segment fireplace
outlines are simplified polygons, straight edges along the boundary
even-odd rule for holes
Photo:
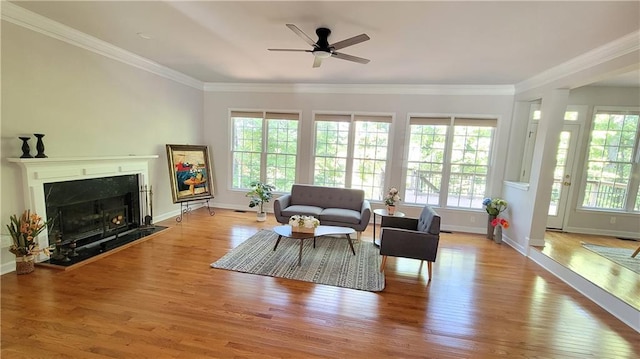
[[[65,242],[74,242],[79,247],[117,235],[139,227],[141,223],[140,204],[139,194],[140,190],[138,175],[128,175],[50,183],[45,183],[44,187],[47,218],[54,220],[49,227],[50,237],[60,238]]]
[[[148,160],[158,158],[157,154],[150,156],[132,156],[73,158],[33,158],[29,159],[9,158],[8,160],[21,166],[24,184],[25,209],[29,209],[42,216],[45,221],[54,219],[49,228],[38,235],[38,241],[41,248],[48,247],[52,244],[72,245],[74,249],[87,248],[95,248],[100,253],[120,244],[114,242],[121,241],[128,237],[140,238],[148,233],[139,234],[143,216],[151,212],[144,194],[141,190],[149,187]],[[38,262],[49,260],[46,256],[39,255]],[[85,251],[88,257],[90,251]]]

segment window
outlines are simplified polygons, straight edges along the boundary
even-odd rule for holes
[[[472,208],[482,208],[482,201],[486,194],[486,188],[489,169],[494,130],[497,123],[496,119],[461,118],[445,117],[416,117],[410,117],[408,158],[404,202],[453,207]]]
[[[288,191],[296,180],[296,164],[298,141],[298,131],[299,113],[253,112],[231,111],[232,131],[232,189],[248,189],[251,182],[259,180],[275,186],[277,190]]]
[[[384,193],[384,184],[388,153],[389,132],[392,117],[387,115],[379,115],[315,114],[314,184],[324,186],[354,188],[363,189],[367,199],[381,200]]]
[[[588,148],[588,156],[586,166],[586,179],[583,185],[584,191],[582,202],[582,208],[631,211],[638,210],[638,187],[640,180],[640,151],[638,143],[640,138],[640,124],[638,111],[619,111],[600,109],[596,108]]]

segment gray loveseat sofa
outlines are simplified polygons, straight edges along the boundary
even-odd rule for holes
[[[369,201],[364,198],[364,191],[359,189],[350,189],[318,186],[310,185],[294,184],[290,193],[277,198],[274,202],[274,216],[279,223],[288,224],[290,216],[301,215],[313,216],[320,220],[321,225],[332,225],[352,228],[357,231],[357,238],[361,239],[361,233],[367,228],[371,215],[371,207]]]

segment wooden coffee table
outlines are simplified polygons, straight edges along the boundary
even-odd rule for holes
[[[307,233],[291,232],[291,226],[287,225],[273,227],[273,231],[279,235],[273,250],[275,251],[282,237],[286,237],[300,240],[300,245],[298,263],[299,267],[301,264],[302,252],[304,239],[308,239],[313,238],[314,242],[313,246],[315,247],[315,238],[325,235],[345,235],[352,251],[353,255],[355,255],[355,251],[351,240],[350,235],[355,233],[355,229],[344,227],[320,225],[315,229],[314,233]]]

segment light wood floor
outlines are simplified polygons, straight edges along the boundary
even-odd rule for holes
[[[214,269],[209,265],[260,229],[275,226],[273,218],[263,223],[255,222],[255,214],[220,210],[212,218],[203,210],[197,210],[186,217],[181,225],[170,219],[159,224],[173,227],[145,241],[84,266],[67,272],[40,267],[32,274],[19,276],[9,273],[1,277],[1,358],[441,358],[637,358],[640,354],[640,335],[543,269],[508,246],[495,244],[479,235],[442,233],[433,280],[427,284],[427,267],[414,260],[389,258],[386,269],[386,287],[383,292],[375,293]],[[371,228],[356,245],[371,245]]]
[[[635,250],[640,246],[640,241],[622,240],[617,238],[597,235],[574,234],[549,231],[545,233],[545,248],[536,248],[544,254],[603,289],[640,311],[640,275],[606,258],[583,247],[581,242],[611,247],[625,248]]]

